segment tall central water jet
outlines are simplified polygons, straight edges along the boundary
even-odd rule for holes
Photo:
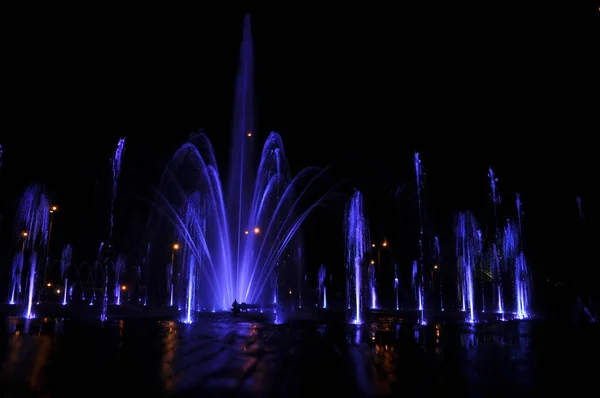
[[[369,250],[370,246],[368,224],[363,212],[363,200],[360,191],[356,190],[346,208],[345,221],[346,245],[346,254],[347,292],[348,301],[351,311],[350,322],[356,324],[362,324],[362,275],[365,257],[365,253]]]
[[[305,168],[295,178],[291,177],[281,137],[274,132],[269,135],[263,147],[257,169],[252,159],[256,137],[253,127],[253,52],[249,16],[244,23],[240,55],[240,64],[236,85],[228,189],[224,191],[212,145],[203,133],[196,134],[174,154],[163,175],[157,200],[162,215],[175,226],[175,234],[189,250],[189,255],[194,257],[194,270],[188,269],[187,285],[201,279],[201,283],[196,283],[190,308],[199,307],[227,309],[232,301],[253,303],[270,301],[275,293],[270,291],[277,266],[305,218],[334,188],[328,190],[315,198],[309,198],[309,189],[324,171],[317,168]],[[184,306],[190,289],[175,289],[177,306]],[[206,211],[189,211],[190,200],[198,207],[203,207]]]

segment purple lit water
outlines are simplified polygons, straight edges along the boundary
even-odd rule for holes
[[[356,189],[353,195],[346,207],[345,218],[346,254],[346,259],[347,295],[350,308],[350,322],[357,325],[362,324],[362,288],[362,279],[363,267],[365,267],[365,254],[369,250],[370,246],[368,223],[364,214],[362,193]]]
[[[438,275],[441,271],[441,266],[440,268],[441,258],[441,250],[439,240],[436,235],[434,238],[434,272],[438,271]],[[438,285],[439,289],[440,309],[442,311],[444,311],[443,285],[442,276],[438,276],[437,280],[439,281]],[[436,279],[434,278],[431,283],[435,283]]]
[[[37,184],[31,184],[25,191],[20,202],[17,212],[17,217],[15,225],[15,233],[21,245],[21,250],[22,264],[29,264],[29,268],[26,276],[24,270],[15,275],[18,280],[15,285],[20,286],[25,283],[27,291],[25,302],[26,308],[24,314],[25,318],[33,318],[32,312],[33,300],[35,296],[37,269],[38,265],[37,254],[39,250],[45,250],[47,245],[49,228],[49,215],[50,209],[44,186]],[[15,298],[15,303],[21,303],[21,297]]]
[[[121,298],[122,294],[121,279],[124,275],[126,268],[126,258],[124,254],[120,254],[117,259],[114,268],[114,289],[115,305],[121,305]]]
[[[68,284],[68,271],[71,265],[72,255],[72,249],[70,245],[66,245],[62,251],[60,268],[61,276],[64,282],[64,286],[63,299],[62,304],[65,305],[67,304]]]
[[[319,303],[321,304],[322,308],[327,308],[326,285],[325,287],[326,275],[326,269],[324,264],[321,264],[321,265],[318,272],[318,291]]]
[[[414,164],[415,178],[416,185],[417,207],[419,223],[419,236],[418,240],[419,254],[418,260],[416,262],[416,275],[415,272],[415,267],[413,263],[413,283],[416,291],[421,320],[422,325],[425,323],[424,314],[424,279],[423,277],[424,269],[423,233],[424,235],[422,200],[421,196],[424,183],[424,172],[418,152],[415,152],[413,160]]]
[[[22,291],[22,276],[24,264],[23,250],[16,253],[13,260],[11,271],[11,292],[9,300],[9,304],[13,305],[17,303]]]
[[[462,303],[461,302],[463,311],[468,311],[467,322],[472,323],[476,322],[475,312],[474,285],[474,276],[478,262],[480,261],[482,250],[481,232],[478,230],[476,221],[473,215],[469,212],[461,212],[458,216],[458,220],[455,228],[456,246],[456,253],[458,264],[458,287]]]
[[[199,133],[192,136],[190,142],[184,145],[176,152],[167,166],[161,182],[161,193],[156,200],[161,212],[176,229],[176,235],[182,246],[190,249],[181,254],[179,268],[172,271],[185,276],[174,285],[174,306],[200,307],[226,310],[236,298],[238,302],[257,303],[264,302],[275,293],[271,291],[270,282],[287,250],[295,241],[295,236],[304,220],[334,188],[314,197],[309,197],[310,190],[323,172],[317,168],[306,168],[292,179],[281,137],[275,133],[268,134],[259,158],[257,169],[252,157],[257,139],[253,126],[253,49],[249,17],[244,24],[240,55],[240,64],[236,86],[232,135],[232,148],[228,179],[228,191],[224,190],[212,144],[206,135]]]
[[[376,282],[375,265],[376,264],[373,263],[369,264],[369,293],[371,301],[370,306],[371,309],[377,309],[377,303]]]

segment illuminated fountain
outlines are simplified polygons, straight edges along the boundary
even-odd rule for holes
[[[24,262],[24,245],[25,241],[23,239],[22,246],[22,250],[16,253],[13,260],[11,272],[11,291],[9,300],[9,304],[13,305],[17,303],[22,291],[22,277]],[[24,239],[24,237],[21,238]]]
[[[370,308],[373,309],[377,309],[377,302],[376,283],[375,266],[375,262],[371,261],[369,265],[368,273],[369,277],[369,295],[371,300],[370,304]]]
[[[126,256],[122,254],[118,256],[118,257],[114,267],[114,288],[115,304],[120,306],[121,302],[122,289],[121,286],[121,280],[124,275],[126,268]]]
[[[27,291],[25,301],[26,308],[24,314],[25,318],[33,318],[32,310],[33,302],[36,286],[36,281],[38,270],[38,251],[46,248],[48,238],[49,224],[49,204],[44,187],[38,184],[32,184],[26,190],[22,198],[17,212],[16,229],[18,236],[21,241],[21,259],[19,260],[22,264],[29,263],[29,268],[26,276],[21,272],[15,275],[19,280],[13,281],[13,285],[20,286],[25,281]],[[20,299],[15,299],[15,303],[21,303]],[[17,267],[25,268],[18,265]]]
[[[67,305],[68,283],[68,271],[71,265],[72,253],[72,249],[70,245],[66,245],[62,252],[60,268],[61,276],[64,282],[64,288],[62,305]]]
[[[191,321],[192,311],[199,307],[227,310],[233,301],[252,303],[270,302],[276,292],[271,290],[270,282],[277,273],[276,269],[303,221],[333,188],[316,198],[309,198],[309,189],[323,172],[318,168],[306,168],[295,177],[291,177],[281,137],[273,132],[266,139],[256,168],[253,159],[256,138],[254,132],[253,109],[253,52],[249,18],[245,19],[240,54],[240,65],[236,85],[228,189],[224,189],[212,145],[203,133],[196,134],[174,154],[163,175],[156,201],[159,217],[165,217],[175,228],[176,239],[181,242],[184,252],[173,274],[181,274],[174,287],[174,306],[186,308],[187,318]]]
[[[475,218],[470,212],[461,212],[458,216],[458,220],[455,228],[456,244],[456,251],[458,271],[458,289],[462,310],[468,312],[467,318],[467,322],[472,323],[476,321],[475,313],[474,286],[474,276],[479,262],[481,258],[482,248],[481,232],[478,230]]]
[[[436,235],[434,238],[434,255],[433,257],[434,265],[433,267],[434,271],[439,271],[440,267],[441,259],[441,250],[439,240]],[[439,285],[440,311],[444,311],[443,287],[442,277],[439,277],[439,282],[438,287]],[[432,283],[435,283],[435,279],[432,277]]]
[[[325,282],[326,278],[326,269],[324,264],[322,264],[319,269],[318,274],[318,290],[317,288],[319,302],[322,306],[322,308],[327,308],[327,299]]]
[[[418,151],[417,153],[416,151],[413,158],[414,166],[417,198],[419,225],[419,237],[418,241],[419,251],[419,258],[413,265],[413,285],[417,296],[418,308],[420,312],[420,321],[423,325],[425,323],[424,312],[424,280],[423,276],[424,270],[423,236],[424,230],[423,224],[422,193],[422,188],[424,185],[424,173]]]
[[[350,309],[350,322],[354,324],[362,324],[362,276],[365,258],[365,254],[370,247],[368,224],[363,212],[363,200],[360,191],[356,190],[346,208],[345,219],[346,253],[346,258],[347,298]]]
[[[118,181],[120,176],[122,159],[125,149],[125,138],[121,138],[118,142],[117,147],[111,160],[112,162],[112,193],[110,205],[110,216],[109,220],[110,224],[109,231],[109,242],[111,241],[114,228],[114,207],[117,194]],[[103,246],[102,243],[99,252],[99,257],[104,260],[99,263],[104,265],[104,288],[102,308],[101,316],[101,320],[104,321],[107,319],[109,281],[109,258],[102,258],[102,250]],[[108,246],[109,252],[111,247],[110,242]]]

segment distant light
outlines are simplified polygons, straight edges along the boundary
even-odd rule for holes
[[[289,295],[292,295],[292,289],[289,289]]]
[[[370,264],[375,264],[375,261],[373,260],[371,260]]]
[[[57,289],[56,292],[56,294],[60,294],[61,290],[60,292],[60,289]]]
[[[376,245],[374,243],[370,246],[375,247],[376,247]]]
[[[176,243],[175,244],[174,243],[172,247],[173,249],[174,250],[178,250],[180,249],[180,245]]]
[[[21,235],[23,236],[21,237],[27,237],[28,236],[28,232],[24,231],[23,231]]]
[[[47,287],[52,287],[52,283],[47,283]]]
[[[121,290],[125,291],[126,289],[127,291],[127,286],[126,285],[122,285],[121,288]]]
[[[248,137],[252,137],[253,133],[252,135],[252,132],[248,132],[247,135]]]
[[[387,241],[384,241],[382,244],[383,247],[387,247],[388,244]]]
[[[255,227],[253,232],[255,233],[253,234],[260,234],[261,231],[259,227]]]
[[[250,233],[248,232],[250,231],[246,230],[245,229],[244,234],[248,235]]]
[[[434,269],[438,269],[438,265],[434,265],[433,269],[434,267]]]

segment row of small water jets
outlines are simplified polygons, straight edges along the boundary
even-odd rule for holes
[[[516,319],[530,318],[530,277],[523,249],[523,239],[520,196],[516,194],[516,221],[508,219],[501,223],[497,217],[497,206],[501,203],[496,184],[498,180],[490,167],[489,176],[491,195],[494,211],[494,233],[485,238],[473,214],[467,211],[459,213],[455,228],[457,275],[456,291],[460,310],[466,313],[466,322],[473,323],[478,321],[478,312],[496,313],[499,320],[505,320],[507,314]],[[357,190],[347,205],[346,215],[346,302],[352,323],[359,324],[363,322],[363,314],[366,308],[377,309],[377,280],[372,260],[369,264],[367,256],[371,249],[369,226],[364,212],[361,192]],[[430,281],[425,281],[425,275],[431,275],[430,271],[438,270],[441,256],[438,237],[434,237],[434,255],[431,264],[425,264],[423,252],[423,217],[421,203],[423,184],[423,171],[419,154],[415,153],[414,160],[419,218],[418,258],[412,262],[412,281],[413,302],[404,303],[404,308],[419,311],[419,323],[426,324],[426,310],[445,310],[445,301],[440,277],[436,287],[433,276]],[[400,288],[398,266],[394,263],[394,274],[395,310],[400,310]],[[319,292],[323,307],[327,306],[324,269],[319,269]],[[433,289],[438,289],[438,297],[434,298]],[[437,302],[427,304],[426,297]]]

